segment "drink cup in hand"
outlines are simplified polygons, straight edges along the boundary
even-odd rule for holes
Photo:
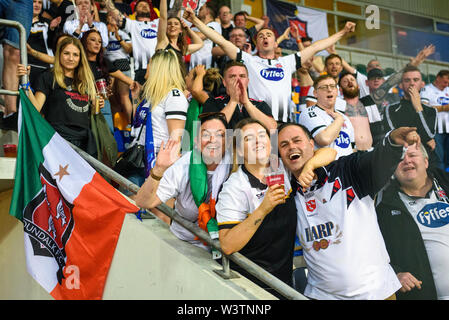
[[[107,83],[105,79],[98,79],[100,80],[96,80],[96,86],[99,94],[105,99],[107,99],[108,94],[107,89]]]

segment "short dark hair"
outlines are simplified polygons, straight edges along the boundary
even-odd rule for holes
[[[234,21],[236,17],[239,16],[244,16],[246,20],[246,15],[249,14],[245,11],[240,11],[236,13],[235,13],[233,17]]]
[[[321,75],[317,78],[314,80],[313,86],[315,90],[316,90],[319,83],[324,80],[330,78],[328,79],[333,79],[336,83],[337,85],[337,83],[333,77],[327,74],[322,74],[324,75]]]
[[[201,125],[202,125],[207,121],[211,120],[216,119],[222,122],[226,129],[229,128],[229,125],[225,114],[221,112],[204,112],[206,113],[201,113],[198,117],[199,120]]]
[[[254,118],[249,117],[241,120],[235,125],[234,130],[240,129],[240,130],[245,126],[251,124],[258,124],[263,127],[268,135],[269,136],[270,136],[270,132],[268,128],[260,121]]]
[[[340,85],[341,81],[345,76],[349,75],[353,76],[356,80],[356,75],[353,74],[345,70],[344,70],[340,73],[338,81],[338,85]]]
[[[313,139],[312,135],[308,129],[303,125],[298,123],[290,122],[285,122],[287,123],[283,123],[279,124],[277,129],[278,131],[278,136],[280,132],[287,127],[291,126],[295,126],[301,128],[306,135],[309,140]]]
[[[302,42],[307,42],[308,41],[313,42],[313,39],[311,37],[307,36],[303,37],[301,39]]]
[[[234,60],[232,60],[226,63],[224,68],[223,69],[223,77],[229,68],[230,69],[232,67],[237,66],[245,68],[245,69],[248,75],[248,70],[246,66],[243,62]]]
[[[440,77],[449,76],[449,70],[440,70],[436,76],[436,77]]]
[[[402,75],[401,80],[402,81],[404,75],[409,72],[419,72],[422,78],[422,76],[421,72],[418,67],[411,65],[406,65],[408,66],[404,67]]]
[[[339,62],[342,62],[342,58],[337,54],[331,54],[325,58],[325,62],[324,63],[326,67],[328,61],[332,59],[337,58],[341,61]]]

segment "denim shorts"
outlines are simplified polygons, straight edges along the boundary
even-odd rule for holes
[[[22,24],[25,29],[26,33],[26,38],[28,38],[32,23],[33,11],[33,1],[29,0],[0,0],[0,18],[3,19],[16,21]],[[4,44],[8,44],[18,49],[20,45],[19,37],[19,33],[17,29],[8,27],[6,27],[0,41]]]

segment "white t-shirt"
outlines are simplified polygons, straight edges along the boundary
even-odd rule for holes
[[[172,89],[167,95],[152,111],[151,116],[151,121],[153,132],[153,138],[155,155],[159,152],[160,146],[162,141],[166,142],[169,138],[169,134],[167,120],[174,119],[183,120],[185,121],[187,116],[188,102],[182,91],[178,89]],[[146,126],[143,127],[139,142],[141,145],[145,145],[146,130]],[[140,126],[132,128],[131,133],[132,137],[137,137],[140,130]],[[148,102],[142,106],[143,109],[147,109],[151,107],[149,102]],[[145,117],[145,113],[144,115],[140,115],[142,122]],[[137,142],[136,138],[131,145]]]
[[[211,51],[213,47],[213,43],[212,40],[206,38],[203,42],[203,47],[199,50],[191,54],[189,68],[189,70],[193,69],[196,66],[201,64],[205,65],[206,69],[211,68],[212,66],[212,55]],[[221,34],[221,26],[219,22],[212,21],[207,24],[207,26]],[[192,27],[192,31],[199,32],[199,31],[196,27]]]
[[[157,43],[157,33],[158,29],[159,19],[156,19],[150,22],[146,21],[142,21],[132,20],[127,17],[123,29],[131,35],[131,39],[133,50],[133,56],[134,60],[135,70],[142,69],[146,69],[149,61],[152,56],[155,52],[155,50]]]
[[[109,38],[109,42],[107,47],[106,48],[105,52],[105,56],[108,60],[112,62],[119,59],[129,59],[129,55],[123,48],[113,32],[109,32],[108,34]],[[122,40],[128,43],[132,41],[131,40],[128,34],[122,30],[118,30],[118,34],[121,38]]]
[[[192,195],[189,174],[190,159],[191,151],[185,154],[170,167],[165,171],[157,189],[156,194],[160,200],[164,203],[170,199],[175,198],[175,210],[184,218],[192,222],[197,223],[198,219],[198,209]],[[196,236],[187,230],[175,221],[173,221],[169,229],[180,239],[191,243],[200,247],[207,248],[200,240],[195,240]],[[223,162],[218,166],[223,166],[222,170],[226,171],[226,177],[229,172],[230,162],[230,156],[225,156]],[[215,181],[212,176],[216,174],[224,173],[217,171],[218,167],[215,171],[208,171],[208,180],[209,184],[208,189],[211,190],[211,181]],[[217,186],[218,190],[221,187]]]
[[[276,60],[265,59],[258,56],[254,56],[242,51],[242,59],[248,69],[249,77],[249,82],[248,89],[250,98],[265,101],[271,107],[273,116],[276,121],[280,121],[287,122],[291,111],[291,87],[292,73],[296,71],[300,66],[300,52],[281,57]]]
[[[420,93],[423,103],[432,107],[436,106],[449,105],[449,87],[447,87],[443,90],[440,90],[432,84],[428,84],[422,89]],[[437,133],[449,133],[449,112],[437,112]]]
[[[299,117],[299,123],[305,126],[311,133],[313,138],[314,137],[333,123],[334,119],[318,106],[316,105],[306,109],[306,111],[301,113]],[[334,142],[327,146],[337,150],[337,158],[353,153],[353,145],[355,142],[354,130],[350,119],[340,111],[336,110],[336,112],[340,112],[345,120],[343,124],[339,135]],[[315,142],[315,149],[321,148]]]
[[[434,192],[431,192],[429,198],[422,198],[418,199],[409,197],[401,192],[398,193],[400,197],[413,219],[416,223],[421,233],[428,256],[437,292],[438,299],[443,300],[449,300],[449,277],[446,275],[449,268],[449,204],[438,200]]]
[[[346,172],[348,168],[336,165],[332,172],[327,172],[325,168],[320,168],[319,179],[313,182],[311,187],[303,193],[297,190],[295,197],[298,214],[297,233],[301,243],[308,270],[308,282],[304,294],[308,297],[315,299],[331,300],[335,299],[380,300],[388,298],[399,289],[401,285],[392,267],[377,221],[373,200],[369,195],[359,198],[357,188],[359,184],[354,177]]]
[[[100,32],[102,40],[102,45],[103,47],[107,47],[108,43],[108,32],[106,24],[102,22],[93,21],[93,24],[95,28],[96,29]],[[77,19],[73,19],[75,20],[68,20],[64,23],[63,30],[64,33],[71,35],[75,32],[79,25],[79,20]],[[81,31],[81,35],[80,33],[79,38],[80,40],[84,32],[90,30],[90,29],[87,23],[86,23],[82,26]]]

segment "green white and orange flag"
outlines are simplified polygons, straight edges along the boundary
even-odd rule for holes
[[[41,116],[31,103],[25,93],[20,89],[21,107],[19,111],[19,139],[14,188],[10,210],[10,214],[22,221],[24,225],[25,251],[28,271],[33,278],[56,299],[101,299],[110,266],[126,213],[139,211],[137,207],[132,204],[107,182],[82,158],[68,144]]]

